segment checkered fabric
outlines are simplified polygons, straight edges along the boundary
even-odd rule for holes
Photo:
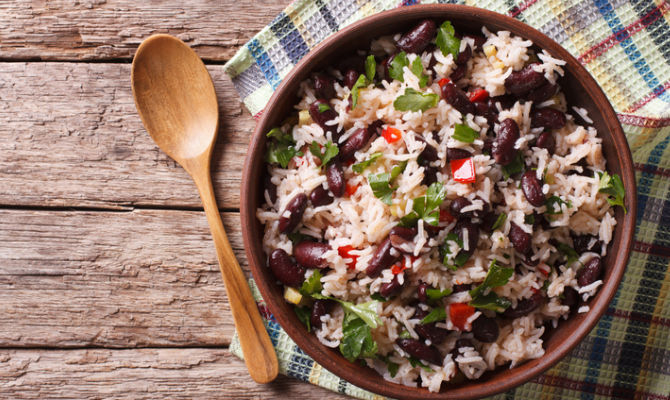
[[[466,0],[464,4],[493,10],[519,19],[547,34],[578,58],[600,84],[617,112],[632,150],[638,190],[638,201],[636,231],[631,258],[619,290],[607,311],[587,338],[577,346],[571,354],[546,373],[519,387],[494,398],[515,399],[558,398],[565,399],[623,398],[628,399],[670,399],[670,274],[668,268],[670,257],[670,134],[670,2],[655,0],[628,1],[624,0],[482,0],[477,2]],[[416,1],[372,0],[298,0],[291,4],[240,50],[224,67],[252,116],[258,116],[281,80],[308,51],[329,35],[359,19],[387,9],[416,4]],[[380,398],[342,380],[319,366],[295,345],[268,312],[253,282],[252,286],[278,354],[281,373],[362,399]],[[237,356],[241,354],[236,338],[230,348]]]

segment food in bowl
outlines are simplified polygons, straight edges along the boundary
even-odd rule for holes
[[[295,115],[268,132],[264,202],[256,215],[265,227],[263,247],[274,275],[284,286],[285,300],[293,304],[298,317],[323,345],[339,349],[344,358],[363,361],[389,381],[436,390],[459,375],[476,380],[486,371],[504,365],[512,366],[544,355],[542,335],[572,314],[589,311],[588,301],[602,284],[603,262],[616,224],[612,207],[624,205],[621,178],[607,173],[600,140],[585,111],[568,105],[560,89],[563,62],[506,31],[459,34],[449,22],[423,21],[409,31],[373,40],[368,51],[358,53],[302,83]]]

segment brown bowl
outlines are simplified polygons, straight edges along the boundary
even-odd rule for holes
[[[306,55],[282,82],[269,101],[252,137],[242,179],[241,221],[244,241],[251,270],[263,296],[277,320],[299,347],[325,368],[356,386],[393,398],[462,399],[477,398],[508,390],[529,380],[549,368],[570,352],[591,330],[607,308],[617,289],[628,260],[634,229],[636,210],[636,194],[633,167],[629,147],[615,112],[597,83],[579,62],[558,44],[540,32],[517,20],[491,11],[460,5],[418,5],[380,13],[353,24],[328,38]],[[493,31],[506,30],[532,41],[537,47],[545,49],[553,56],[566,61],[565,74],[561,84],[569,104],[585,108],[603,140],[603,149],[609,172],[619,174],[625,184],[627,215],[617,206],[615,215],[618,224],[606,258],[604,283],[595,297],[590,300],[590,312],[580,314],[560,323],[558,328],[550,332],[545,343],[545,356],[510,369],[501,368],[485,374],[478,380],[444,385],[440,393],[432,393],[424,388],[413,388],[386,381],[372,369],[347,361],[338,351],[322,345],[299,321],[289,304],[284,301],[282,289],[267,266],[262,247],[263,228],[255,216],[262,201],[262,179],[265,171],[263,158],[266,140],[264,133],[281,122],[290,112],[297,99],[296,95],[300,82],[308,78],[310,73],[322,69],[342,56],[369,45],[370,40],[382,35],[405,31],[425,17],[438,21],[450,20],[459,31],[474,32],[484,26]]]

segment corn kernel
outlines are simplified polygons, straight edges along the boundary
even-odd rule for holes
[[[550,185],[554,184],[555,182],[553,174],[547,173],[544,178],[545,182],[546,183]]]
[[[483,49],[486,56],[489,57],[495,56],[497,53],[497,48],[493,45],[487,45],[489,46],[485,46],[484,49]]]
[[[501,61],[496,58],[492,63],[492,65],[496,68],[500,69],[504,69],[505,68],[505,64]]]
[[[297,305],[300,304],[303,298],[302,294],[297,290],[294,288],[286,286],[284,292],[284,297],[287,302]]]
[[[300,110],[298,115],[299,119],[298,123],[300,126],[304,125],[308,125],[313,123],[313,121],[310,115],[308,110]]]

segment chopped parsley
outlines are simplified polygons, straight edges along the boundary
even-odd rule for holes
[[[311,330],[311,312],[310,308],[306,307],[295,307],[294,310],[298,318],[306,327],[308,332],[312,331]]]
[[[426,296],[431,300],[438,300],[451,294],[452,293],[452,289],[446,288],[448,289],[441,290],[432,288],[428,288],[427,290],[426,288]]]
[[[437,105],[439,101],[439,96],[434,93],[423,93],[409,87],[405,89],[404,94],[397,97],[393,104],[395,109],[399,111],[425,111]]]
[[[418,197],[413,200],[412,212],[401,219],[400,225],[405,226],[405,227],[414,225],[419,219],[423,219],[427,223],[434,226],[438,226],[439,222],[439,206],[444,200],[446,196],[446,189],[440,182],[435,182],[429,186],[425,196]]]
[[[371,82],[373,81],[376,73],[376,63],[374,55],[370,55],[366,58],[365,65],[365,75],[368,81]]]
[[[392,195],[395,189],[390,186],[391,174],[389,173],[381,173],[377,174],[371,174],[366,177],[375,197],[379,198],[382,202],[388,205],[392,205]]]
[[[334,158],[339,152],[338,146],[333,144],[330,140],[325,146],[325,152],[322,153],[321,146],[314,140],[309,147],[311,153],[315,156],[321,160],[321,168],[325,168],[326,164]]]
[[[394,56],[389,67],[389,74],[390,78],[397,80],[404,83],[403,71],[404,67],[409,66],[409,61],[405,52],[401,51]]]
[[[454,61],[458,56],[460,48],[460,40],[455,35],[455,30],[450,21],[446,21],[439,27],[438,31],[436,41],[437,46],[439,47],[443,55],[452,54]]]
[[[444,307],[436,307],[427,315],[419,322],[423,325],[438,321],[444,321],[446,318],[446,311]]]
[[[421,61],[421,58],[417,56],[412,63],[410,68],[414,75],[416,75],[419,80],[419,86],[422,88],[426,86],[428,81],[428,75],[424,74],[423,71],[423,65]]]
[[[523,158],[520,152],[518,152],[512,162],[504,166],[502,166],[502,170],[504,178],[507,179],[511,176],[524,171],[525,165]]]
[[[562,205],[565,204],[569,208],[573,207],[572,206],[570,201],[565,201],[559,197],[554,195],[548,198],[545,203],[546,207],[546,213],[550,215],[562,214]]]
[[[616,174],[610,176],[606,171],[602,173],[598,173],[599,177],[599,192],[604,193],[608,195],[607,200],[610,205],[615,206],[621,206],[626,214],[627,210],[624,203],[625,191],[621,178]]]
[[[473,307],[477,308],[493,310],[497,312],[501,312],[511,305],[511,302],[507,299],[500,297],[490,289],[502,286],[506,284],[514,273],[514,269],[507,267],[501,267],[495,259],[491,264],[485,279],[480,285],[469,292],[472,299],[469,304]]]
[[[454,128],[454,132],[452,136],[453,139],[466,143],[473,143],[474,141],[480,135],[476,131],[469,126],[465,124],[456,124]]]
[[[358,98],[360,94],[360,89],[367,87],[368,83],[367,79],[365,75],[361,74],[353,86],[351,90],[352,103],[351,108],[351,109],[355,109],[356,105],[357,107]]]
[[[355,164],[352,167],[353,171],[359,174],[360,174],[367,168],[373,164],[378,158],[382,157],[383,153],[379,152],[378,152],[371,154],[369,158],[365,160]],[[391,177],[392,181],[393,177]]]
[[[504,224],[507,218],[507,217],[506,213],[503,212],[498,216],[491,229],[492,232],[502,227]]]
[[[316,293],[317,294],[321,293],[322,287],[321,280],[322,276],[321,272],[317,269],[315,269],[312,275],[307,279],[303,283],[300,289],[300,293],[306,296],[311,296]]]
[[[287,168],[290,161],[294,156],[301,156],[304,154],[295,148],[295,142],[291,134],[283,132],[280,128],[276,127],[269,131],[266,135],[270,139],[265,158],[267,163],[278,164],[283,168]]]

